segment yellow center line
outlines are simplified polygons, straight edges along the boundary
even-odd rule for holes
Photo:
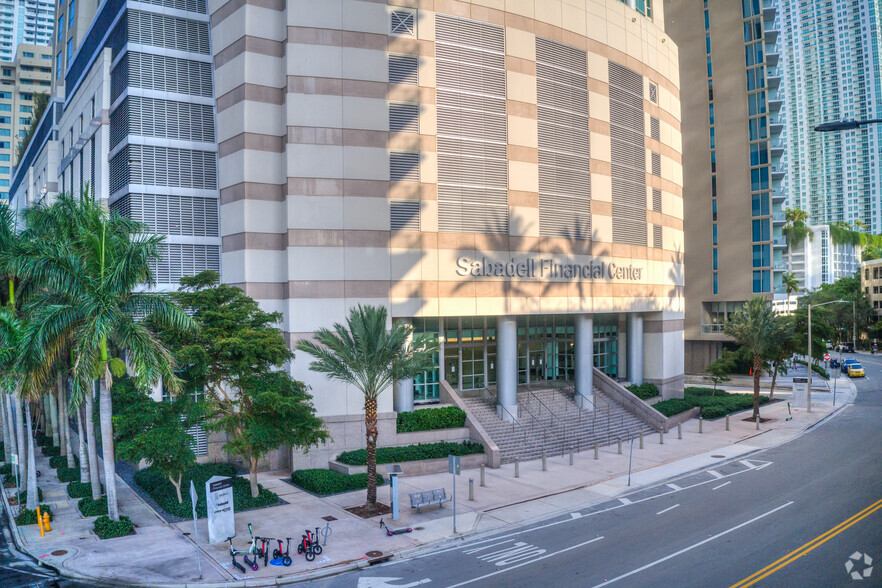
[[[734,585],[730,588],[746,588],[758,582],[802,556],[806,555],[811,551],[833,537],[882,508],[882,499],[876,502],[819,536],[798,548]]]

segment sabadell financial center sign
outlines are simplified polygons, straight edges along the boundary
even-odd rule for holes
[[[469,276],[478,278],[487,277],[515,277],[533,279],[569,279],[592,280],[641,280],[643,268],[630,265],[620,265],[612,261],[592,260],[587,263],[563,263],[551,258],[531,257],[518,258],[514,257],[507,261],[498,261],[485,257],[474,259],[467,257],[458,257],[456,274],[464,277]]]

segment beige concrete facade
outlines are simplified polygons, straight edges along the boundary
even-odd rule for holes
[[[878,316],[882,316],[882,259],[866,261],[861,263],[860,272],[861,286],[865,293],[869,298],[872,306]]]
[[[664,31],[661,1],[654,6],[655,21],[614,0],[430,1],[311,0],[209,1],[216,84],[224,282],[238,285],[268,309],[280,311],[291,343],[344,318],[348,309],[358,303],[386,305],[393,319],[619,313],[640,313],[643,318],[643,376],[674,395],[683,389],[683,171],[677,48]],[[504,36],[504,86],[506,231],[451,231],[444,216],[444,148],[437,132],[444,119],[438,115],[442,78],[435,24],[443,14],[493,26]],[[540,223],[540,111],[537,84],[537,38],[584,53],[590,141],[590,232],[575,238],[548,236]],[[642,78],[646,199],[634,222],[647,230],[640,245],[615,239],[614,160],[611,149],[610,62],[628,69]],[[297,354],[291,372],[312,386],[317,411],[331,424],[361,413],[363,400],[357,391],[337,386],[308,371],[309,357]],[[390,83],[390,58],[415,56],[418,66],[412,83]],[[390,104],[416,105],[416,120],[405,130],[390,131]],[[403,178],[392,179],[389,160],[399,153],[418,154],[416,167]],[[413,202],[418,224],[394,230],[393,208]],[[393,33],[393,17],[412,18],[412,25]],[[380,396],[380,413],[392,412],[392,394]],[[493,264],[492,275],[481,275],[484,258]],[[653,173],[650,154],[659,154],[660,168]],[[650,137],[650,125],[658,125],[656,138]]]

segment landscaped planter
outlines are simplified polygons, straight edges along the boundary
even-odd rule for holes
[[[467,441],[471,439],[470,432],[466,426],[460,428],[440,429],[428,431],[424,431],[401,433],[396,433],[394,440],[390,445],[401,446],[440,442],[440,441],[455,442]]]
[[[401,465],[403,475],[419,475],[448,472],[448,458],[442,458],[425,460],[400,462],[396,464],[377,464],[377,471],[382,474],[386,474],[392,465]],[[460,456],[461,469],[469,469],[476,468],[482,465],[487,465],[487,453]],[[333,460],[329,462],[329,469],[346,474],[366,473],[368,466],[351,466]]]

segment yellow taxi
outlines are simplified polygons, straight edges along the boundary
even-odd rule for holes
[[[861,364],[856,363],[848,364],[848,377],[864,377],[865,373],[864,369]]]

